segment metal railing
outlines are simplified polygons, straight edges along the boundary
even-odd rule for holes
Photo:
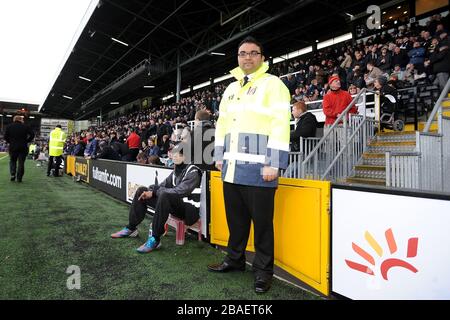
[[[438,120],[438,133],[442,133],[442,103],[447,96],[449,91],[450,91],[450,79],[449,79],[446,84],[433,109],[424,129],[423,132],[429,132],[431,126],[433,121],[437,114]]]
[[[290,152],[289,155],[289,164],[286,170],[281,170],[280,175],[281,176],[288,178],[298,178],[300,175],[300,165],[303,160],[304,156],[302,152]]]
[[[442,116],[442,142],[443,148],[442,146],[443,155],[442,159],[443,167],[443,190],[446,192],[450,192],[450,136],[450,117]]]
[[[419,188],[424,190],[441,191],[443,190],[443,156],[442,134],[420,132],[416,132],[417,150],[421,153],[420,168],[421,179]]]
[[[434,133],[416,132],[416,148],[415,152],[386,152],[386,187],[405,188],[433,191],[444,191],[444,164],[442,155],[443,153],[443,135]]]
[[[375,120],[367,119],[365,110],[367,90],[363,88],[340,115],[331,127],[325,129],[325,134],[320,140],[314,148],[305,158],[301,164],[300,178],[322,180],[326,179],[336,181],[349,176],[355,166],[360,159],[369,141],[375,134]],[[352,107],[359,102],[363,105],[364,111],[362,115],[354,115],[350,116],[349,112]]]
[[[404,153],[406,152],[386,152],[386,187],[419,189],[421,184],[421,160],[421,154],[418,152]]]

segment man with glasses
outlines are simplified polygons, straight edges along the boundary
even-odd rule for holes
[[[255,277],[255,293],[263,293],[270,289],[273,274],[274,254],[274,233],[273,228],[274,200],[279,170],[287,168],[288,160],[290,129],[290,92],[278,77],[266,73],[269,67],[264,61],[263,46],[250,36],[241,42],[238,48],[238,67],[230,72],[237,79],[227,87],[220,104],[215,139],[215,155],[216,166],[222,173],[224,199],[228,226],[230,234],[226,258],[222,263],[209,265],[208,269],[214,272],[245,271],[245,251],[252,221],[254,226],[255,257],[253,261],[253,270]]]

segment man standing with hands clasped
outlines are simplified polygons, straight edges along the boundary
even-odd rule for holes
[[[255,277],[255,292],[264,293],[270,289],[273,274],[274,254],[274,239],[273,222],[275,193],[278,183],[278,170],[287,168],[288,160],[290,129],[290,94],[286,86],[277,77],[266,73],[269,67],[264,61],[263,46],[254,38],[248,37],[241,42],[238,48],[238,60],[239,66],[230,72],[237,80],[229,85],[224,94],[220,105],[215,138],[215,156],[216,166],[222,173],[224,198],[227,220],[230,236],[225,260],[221,263],[207,266],[209,270],[214,272],[245,271],[245,251],[252,221],[254,225],[254,240],[256,252],[253,264],[253,270]]]

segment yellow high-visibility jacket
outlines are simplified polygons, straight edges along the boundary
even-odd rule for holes
[[[50,133],[49,150],[49,156],[61,156],[63,153],[64,144],[66,140],[67,134],[59,128],[57,127]]]
[[[33,143],[29,145],[29,154],[31,154],[35,152],[36,150],[36,144]]]
[[[278,77],[266,73],[268,65],[263,63],[261,67],[252,74],[249,82],[243,87],[244,72],[238,67],[230,72],[237,80],[229,85],[223,95],[219,108],[219,117],[216,127],[214,161],[223,161],[222,172],[222,180],[226,182],[252,186],[277,187],[279,181],[265,182],[262,175],[262,167],[267,166],[283,169],[287,168],[288,162],[290,131],[290,94],[288,89]]]

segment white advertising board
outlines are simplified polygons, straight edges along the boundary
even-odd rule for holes
[[[332,288],[334,292],[352,299],[450,299],[450,250],[446,247],[450,240],[450,200],[426,198],[332,188]]]

